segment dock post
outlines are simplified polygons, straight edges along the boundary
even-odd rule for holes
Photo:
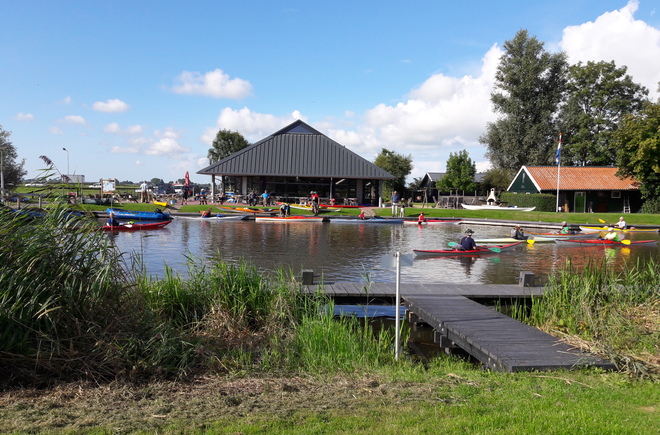
[[[302,282],[303,285],[313,285],[314,283],[314,274],[313,270],[309,269],[303,269],[301,274]]]
[[[520,286],[525,287],[530,287],[534,286],[535,276],[536,275],[532,272],[528,271],[522,271],[524,272],[520,272],[519,283]]]

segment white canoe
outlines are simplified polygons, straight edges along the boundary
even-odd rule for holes
[[[255,222],[280,222],[287,223],[310,222],[322,222],[324,218],[323,217],[309,216],[301,216],[279,217],[260,217],[259,216],[255,217]]]
[[[398,218],[368,218],[364,219],[354,218],[329,218],[330,223],[343,223],[366,224],[402,224],[405,220]]]
[[[464,209],[471,210],[488,210],[511,211],[521,211],[526,212],[533,211],[536,207],[522,207],[512,206],[508,207],[493,205],[475,205],[461,204]]]
[[[493,243],[506,244],[513,243],[521,241],[510,237],[504,237],[502,238],[495,238],[479,239],[475,239],[475,243],[479,244],[482,243]],[[532,240],[536,243],[546,243],[555,242],[555,239],[540,237],[530,237],[530,240]]]
[[[431,218],[427,218],[426,220],[420,223],[419,221],[415,220],[406,220],[402,223],[412,225],[437,225],[456,224],[460,224],[462,221],[459,219],[445,219]]]

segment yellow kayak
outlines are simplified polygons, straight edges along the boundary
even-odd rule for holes
[[[624,229],[620,229],[616,227],[605,227],[585,226],[580,226],[581,231],[595,231],[608,232],[609,228],[613,228],[614,231],[627,233],[630,232],[652,232],[656,233],[659,232],[659,228],[633,228],[635,227]]]
[[[154,200],[153,203],[160,206],[165,207],[169,204],[166,202],[162,202]]]

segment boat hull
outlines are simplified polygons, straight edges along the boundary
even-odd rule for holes
[[[171,214],[164,212],[149,212],[143,211],[125,210],[109,208],[105,210],[107,214],[114,213],[116,219],[146,220],[156,220],[158,221],[171,220]]]
[[[591,231],[589,232],[570,234],[542,233],[528,232],[525,233],[529,235],[535,237],[550,238],[556,240],[567,240],[582,239],[597,238],[600,233],[599,231]]]
[[[255,221],[260,222],[276,222],[289,223],[312,222],[322,222],[324,218],[323,217],[307,216],[302,216],[280,217],[276,217],[255,217]]]
[[[463,221],[460,219],[436,219],[430,218],[432,219],[427,219],[421,223],[416,220],[405,220],[403,224],[416,225],[438,225],[455,224],[459,224]]]
[[[505,237],[501,238],[495,238],[479,239],[475,239],[476,244],[483,243],[505,243],[503,244],[517,242],[521,241],[510,237]],[[530,240],[532,240],[536,243],[551,243],[555,242],[555,239],[548,238],[542,237],[530,237]]]
[[[400,224],[404,223],[404,219],[390,218],[371,218],[367,219],[351,218],[330,218],[329,221],[333,223],[343,223],[366,224]]]
[[[620,229],[615,227],[604,227],[580,226],[581,231],[591,231],[608,232],[609,228],[613,228],[614,231],[627,233],[631,232],[652,233],[656,233],[660,231],[660,229],[656,228],[634,228]]]
[[[162,228],[169,224],[171,221],[166,221],[159,222],[141,223],[127,224],[116,226],[110,226],[106,225],[101,228],[105,231],[132,231],[153,230]]]
[[[624,243],[615,241],[607,240],[557,240],[557,243],[564,245],[577,246],[608,246],[612,247],[627,246],[640,246],[638,245],[652,246],[657,245],[658,241],[656,240],[652,240],[630,241],[630,243]]]
[[[536,207],[516,207],[514,206],[510,207],[506,207],[491,205],[475,205],[461,204],[464,209],[471,210],[488,210],[511,211],[519,211],[526,212],[533,211]]]
[[[468,256],[492,254],[509,251],[514,249],[523,242],[518,241],[510,244],[492,246],[487,248],[485,247],[480,247],[475,250],[467,250],[463,251],[451,249],[431,250],[413,250],[413,253],[418,257],[441,257]],[[489,248],[497,248],[497,252]]]

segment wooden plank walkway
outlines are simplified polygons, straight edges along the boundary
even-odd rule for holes
[[[615,369],[612,363],[570,347],[569,345],[552,336],[469,299],[462,296],[405,296],[404,305],[419,319],[433,327],[438,333],[476,358],[489,368],[496,371],[510,372],[540,370],[570,369],[585,366],[594,366],[606,369]]]
[[[594,366],[610,370],[616,369],[612,363],[574,348],[556,338],[533,327],[524,324],[475,301],[480,299],[489,300],[525,299],[534,296],[542,296],[543,287],[526,287],[515,285],[434,283],[436,284],[401,284],[400,291],[403,301],[415,322],[431,326],[435,331],[435,343],[450,343],[461,348],[492,370],[510,372],[540,370],[569,369],[586,366]],[[305,292],[323,291],[337,301],[374,300],[394,300],[396,288],[394,283],[333,282],[306,286]]]
[[[435,283],[431,284],[400,284],[400,296],[419,295],[434,295],[438,296],[445,295],[464,296],[473,299],[487,299],[528,298],[532,296],[542,296],[543,287],[523,287],[518,285],[496,284],[472,284]],[[396,292],[396,287],[395,283],[333,282],[309,285],[304,288],[306,292],[321,291],[336,299],[364,298],[387,299],[393,299]]]

